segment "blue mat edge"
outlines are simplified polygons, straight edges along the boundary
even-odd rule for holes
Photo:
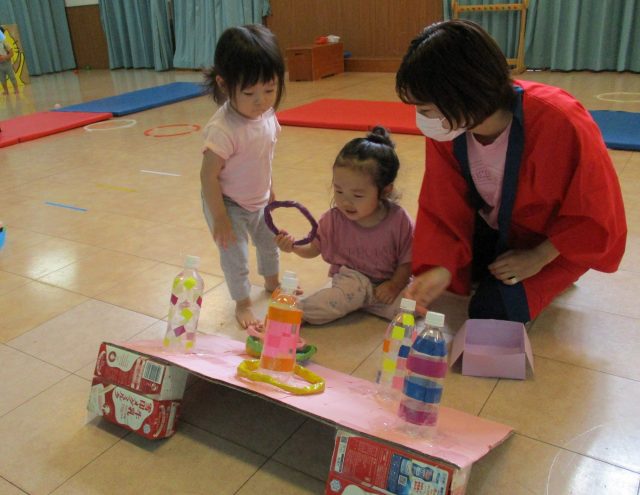
[[[589,112],[600,129],[605,143],[609,149],[637,151],[640,151],[640,113],[614,110],[593,110]]]
[[[114,116],[121,116],[139,112],[153,108],[186,100],[204,95],[202,86],[198,83],[182,81],[178,81],[158,86],[154,86],[103,98],[55,109],[52,111],[65,112],[110,112]],[[152,94],[157,92],[163,88],[167,89],[172,86],[177,86],[181,89],[175,96],[160,100],[156,99],[151,103],[136,105],[126,104],[127,99],[151,93]]]

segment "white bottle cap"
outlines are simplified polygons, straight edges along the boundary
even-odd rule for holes
[[[286,271],[282,279],[281,284],[281,288],[286,290],[293,291],[297,290],[298,282],[297,275],[291,271]]]
[[[400,308],[403,310],[407,311],[414,312],[416,308],[416,302],[413,300],[405,298],[401,298]]]
[[[430,311],[428,311],[426,315],[425,320],[426,325],[428,325],[441,328],[444,327],[445,316],[444,314]]]
[[[185,268],[194,269],[198,268],[200,262],[200,258],[197,256],[187,255],[185,259],[184,266]]]
[[[283,275],[283,279],[287,279],[296,280],[296,284],[297,282],[297,275],[295,272],[288,270],[286,271],[285,271]]]

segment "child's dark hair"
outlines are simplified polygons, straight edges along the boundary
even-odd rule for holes
[[[396,76],[396,91],[401,100],[409,104],[434,103],[450,123],[472,128],[482,122],[499,108],[511,109],[515,96],[507,62],[500,48],[490,35],[477,24],[470,21],[458,19],[431,24],[412,41],[403,59]]]
[[[214,66],[205,71],[205,85],[207,90],[212,96],[216,103],[221,104],[234,95],[237,91],[254,85],[260,82],[265,83],[273,80],[277,80],[277,94],[274,109],[279,106],[284,90],[284,81],[285,67],[284,60],[275,35],[268,28],[255,24],[228,28],[224,31],[217,42],[214,58]],[[226,92],[222,90],[216,82],[216,76],[220,76],[224,80]]]
[[[395,150],[395,144],[391,139],[388,130],[381,126],[376,126],[363,138],[356,138],[348,142],[339,153],[334,163],[334,168],[343,167],[352,169],[370,175],[373,179],[380,195],[384,188],[395,181],[399,168],[399,160]]]

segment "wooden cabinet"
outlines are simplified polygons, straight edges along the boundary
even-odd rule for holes
[[[290,81],[306,81],[315,80],[332,75],[344,72],[343,42],[333,43],[312,45],[287,48],[286,53]]]

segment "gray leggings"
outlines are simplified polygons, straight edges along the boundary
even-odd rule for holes
[[[230,199],[225,197],[224,202],[237,242],[224,248],[218,244],[220,256],[220,265],[224,274],[229,293],[234,301],[240,301],[248,298],[250,294],[248,241],[250,236],[257,251],[257,261],[259,274],[265,277],[279,274],[279,253],[275,240],[275,236],[268,228],[264,220],[263,209],[253,212],[246,210]],[[203,199],[203,210],[209,229],[213,234],[214,224],[211,214]]]
[[[13,84],[14,90],[17,88],[17,82],[13,68],[13,67],[10,61],[0,62],[0,82],[2,85],[6,84],[7,77],[10,79],[12,84]]]

